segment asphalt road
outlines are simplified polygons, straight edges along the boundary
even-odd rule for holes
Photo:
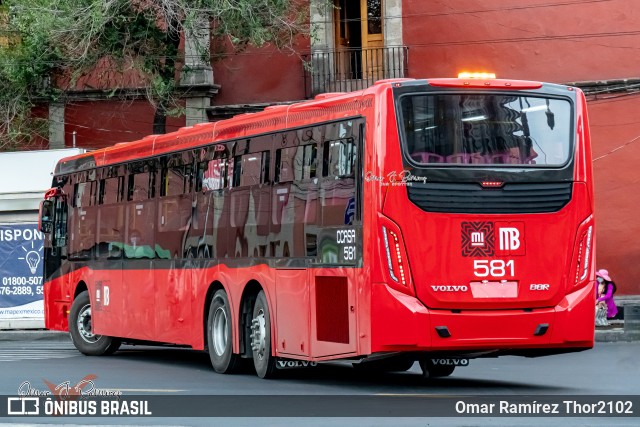
[[[120,390],[125,395],[191,396],[219,396],[218,401],[223,402],[231,396],[236,396],[241,407],[244,401],[248,407],[261,414],[259,418],[241,418],[243,410],[234,418],[114,418],[0,419],[0,423],[109,424],[141,424],[262,426],[277,425],[369,425],[373,426],[406,425],[542,425],[640,425],[640,343],[598,343],[591,351],[532,359],[513,357],[472,360],[469,366],[458,368],[450,378],[424,380],[416,363],[409,372],[378,374],[357,371],[344,363],[329,363],[313,368],[282,371],[277,380],[261,380],[251,372],[251,365],[235,375],[219,375],[212,371],[206,354],[185,349],[126,346],[112,357],[85,357],[76,352],[70,343],[50,341],[0,342],[0,395],[16,395],[20,388],[34,392],[49,390],[47,385],[74,384],[89,377],[95,389]],[[313,405],[327,396],[344,396],[345,400],[370,396],[384,396],[407,402],[411,399],[433,402],[438,399],[456,399],[493,398],[497,396],[517,397],[523,395],[563,399],[586,395],[635,395],[635,417],[610,419],[594,418],[525,418],[502,417],[476,418],[396,418],[390,423],[389,418],[370,418],[366,412],[350,418],[268,418],[270,409],[260,405]],[[370,412],[375,415],[377,407]]]

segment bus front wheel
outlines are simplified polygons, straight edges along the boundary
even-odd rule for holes
[[[211,362],[214,369],[217,373],[231,373],[235,368],[238,362],[238,355],[234,354],[232,350],[233,337],[230,304],[226,293],[223,289],[216,291],[211,302],[209,312],[207,324],[207,343]]]
[[[82,291],[74,300],[71,307],[69,315],[69,329],[71,337],[75,347],[83,354],[91,356],[96,356],[112,354],[120,348],[121,340],[103,335],[95,334],[93,330],[90,299],[88,291]]]
[[[253,355],[254,366],[257,374],[260,378],[272,378],[275,374],[276,369],[275,364],[275,358],[271,353],[272,346],[271,337],[271,327],[270,314],[266,297],[264,291],[260,291],[257,297],[254,305],[251,328],[251,344]]]

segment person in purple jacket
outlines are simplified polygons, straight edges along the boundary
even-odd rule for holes
[[[598,293],[596,303],[596,305],[604,304],[607,309],[607,318],[610,319],[614,318],[618,312],[613,296],[617,289],[615,284],[610,278],[608,270],[604,269],[601,269],[596,272],[596,277],[598,285]]]

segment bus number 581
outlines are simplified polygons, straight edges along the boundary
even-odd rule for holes
[[[356,251],[356,247],[354,246],[344,246],[343,249],[343,256],[345,261],[351,261],[355,260]]]
[[[506,261],[502,260],[474,260],[474,274],[478,277],[485,277],[489,276],[496,277],[502,277],[506,275],[513,277],[515,274],[514,261],[510,260]]]

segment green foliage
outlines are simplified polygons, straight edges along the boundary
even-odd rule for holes
[[[296,0],[6,0],[0,12],[0,42],[0,68],[0,149],[7,149],[23,144],[43,132],[41,123],[32,130],[28,129],[31,111],[36,104],[59,98],[65,90],[72,89],[81,78],[91,75],[95,78],[97,65],[104,66],[106,60],[115,72],[99,74],[105,78],[103,86],[112,90],[122,88],[122,79],[116,78],[123,71],[133,68],[147,85],[148,100],[160,111],[167,114],[180,114],[182,110],[176,94],[176,69],[181,66],[180,35],[191,32],[200,33],[204,24],[210,29],[212,37],[226,37],[239,50],[250,44],[260,46],[271,44],[280,48],[290,47],[297,34],[309,32],[305,23],[309,15]],[[210,61],[209,38],[205,36],[197,51],[202,60]]]

